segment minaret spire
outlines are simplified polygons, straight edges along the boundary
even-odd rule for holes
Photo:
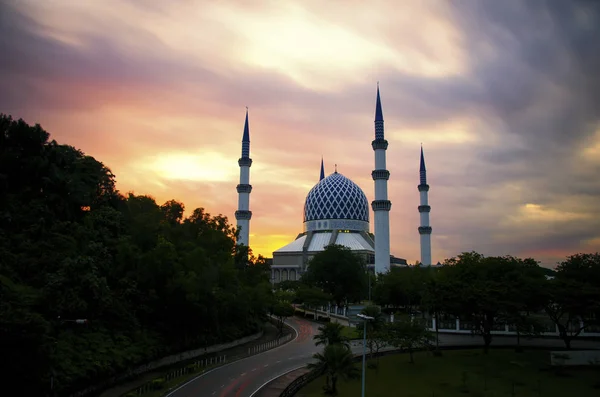
[[[426,170],[424,157],[423,148],[421,144],[420,163],[420,184],[425,185],[427,184],[426,175]]]
[[[249,246],[249,226],[252,213],[249,209],[249,197],[253,186],[249,184],[250,168],[252,164],[252,160],[250,157],[250,146],[248,114],[248,106],[246,110],[245,122],[242,140],[242,155],[238,162],[240,169],[240,182],[237,186],[238,198],[238,209],[235,213],[237,224],[237,229],[240,231],[238,236],[237,243],[239,245]]]
[[[323,156],[321,162],[320,175],[320,179],[319,179],[320,181],[324,179],[325,178],[324,165]]]
[[[388,271],[390,267],[390,236],[389,213],[391,206],[391,202],[388,198],[387,183],[390,174],[386,167],[386,151],[388,146],[388,142],[385,138],[384,133],[384,122],[378,81],[377,86],[377,91],[375,117],[375,140],[372,141],[372,147],[375,153],[375,168],[372,172],[372,176],[375,186],[375,199],[371,204],[374,212],[375,246],[375,273],[384,273]]]
[[[420,184],[417,186],[420,193],[420,204],[418,208],[420,215],[420,225],[418,229],[420,235],[421,255],[421,264],[427,266],[431,266],[431,237],[432,229],[429,222],[429,215],[431,208],[428,203],[428,197],[429,185],[427,184],[426,169],[423,151],[423,147],[421,145],[420,164],[419,172],[420,176]]]
[[[246,107],[246,111],[245,122],[242,141],[242,158],[249,158],[250,144],[249,132],[248,113],[248,107]]]

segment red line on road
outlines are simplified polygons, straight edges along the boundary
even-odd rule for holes
[[[241,386],[238,390],[235,395],[235,397],[240,397],[242,392],[243,392],[248,385],[251,381],[253,379],[249,379],[243,384]]]
[[[239,379],[235,380],[229,385],[221,392],[220,397],[227,397],[229,394],[235,387],[238,383]]]

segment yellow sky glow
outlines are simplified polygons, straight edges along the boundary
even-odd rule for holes
[[[214,152],[192,154],[188,153],[171,153],[159,155],[154,158],[143,159],[138,166],[149,171],[162,178],[174,180],[203,181],[216,182],[231,180],[235,180],[238,176],[235,169],[231,166],[231,159],[220,153]]]
[[[517,216],[511,218],[512,221],[517,223],[532,222],[530,221],[539,222],[552,223],[559,222],[563,222],[581,219],[585,219],[588,215],[583,213],[579,213],[564,211],[552,208],[545,207],[541,205],[532,203],[527,203],[519,208]]]
[[[318,180],[319,160],[324,157],[327,175],[334,171],[334,165],[363,189],[369,201],[374,199],[372,138],[376,82],[381,79],[388,154],[391,244],[392,253],[413,262],[419,258],[418,167],[420,142],[424,145],[431,187],[433,260],[440,261],[463,250],[477,249],[462,230],[461,220],[484,218],[488,233],[510,248],[516,225],[526,236],[551,227],[555,229],[593,217],[597,208],[595,197],[575,193],[544,205],[536,204],[527,181],[520,179],[487,187],[484,192],[475,186],[463,187],[464,173],[486,163],[476,148],[506,151],[525,148],[521,131],[509,131],[504,116],[478,109],[459,107],[452,114],[441,108],[451,101],[455,81],[466,82],[474,97],[485,88],[486,78],[472,73],[479,64],[470,51],[474,40],[451,14],[446,0],[407,1],[309,0],[188,0],[184,1],[22,0],[13,6],[33,20],[31,27],[55,57],[47,70],[36,71],[27,84],[50,95],[52,104],[33,108],[23,115],[28,123],[40,123],[59,142],[76,146],[106,164],[116,174],[119,191],[154,196],[160,205],[171,198],[184,202],[187,213],[202,206],[211,214],[225,214],[234,225],[245,105],[250,107],[251,164],[251,246],[254,253],[270,257],[273,251],[291,242],[302,229],[302,213],[305,196]],[[564,84],[547,84],[522,117],[535,115],[544,121],[550,112],[559,112],[570,99],[562,94]],[[600,125],[595,135],[578,149],[586,161],[579,165],[588,173],[600,160]],[[478,45],[487,61],[507,57],[502,47],[484,37]],[[438,82],[447,96],[430,103]],[[512,33],[499,29],[497,34],[513,41]],[[588,244],[600,246],[600,240],[593,238]],[[513,173],[520,164],[505,166]],[[496,163],[487,168],[503,172]],[[471,193],[480,200],[471,202]]]

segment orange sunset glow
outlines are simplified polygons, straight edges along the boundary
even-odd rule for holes
[[[326,176],[335,169],[362,187],[369,201],[374,200],[373,150],[376,85],[379,80],[388,147],[391,253],[412,263],[419,259],[419,154],[423,143],[430,188],[432,257],[434,263],[472,249],[487,255],[532,256],[550,268],[571,253],[600,251],[600,52],[597,41],[598,13],[591,13],[592,1],[565,10],[548,2],[535,7],[520,1],[451,2],[440,0],[418,1],[261,1],[9,0],[0,5],[0,112],[41,125],[60,143],[73,145],[107,165],[117,177],[119,191],[152,195],[160,204],[172,198],[183,202],[188,212],[202,206],[211,214],[225,214],[234,225],[244,116],[248,105],[251,147],[250,245],[255,254],[271,257],[274,250],[292,241],[302,230],[302,211],[307,192],[318,182],[320,162],[324,157]]]

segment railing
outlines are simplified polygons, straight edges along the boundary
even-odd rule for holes
[[[451,316],[444,316],[440,321],[438,329],[439,333],[471,334],[475,326],[467,321]],[[346,325],[352,325],[353,319],[347,315],[339,314],[343,309],[334,307],[321,307],[316,309],[316,317],[334,319],[339,322],[340,321]],[[560,336],[558,326],[548,318],[540,316],[544,329],[541,333],[542,336]],[[492,331],[492,335],[517,335],[515,326],[511,324],[498,323]],[[600,337],[600,326],[593,324],[588,326],[578,335],[581,337]],[[306,315],[314,315],[315,311],[314,308],[306,308],[297,304],[295,311],[303,313]],[[425,318],[428,322],[428,330],[435,331],[435,318]],[[583,322],[580,321],[576,324],[569,324],[569,330],[574,330],[584,326]],[[388,321],[394,321],[394,316],[388,316]]]
[[[132,390],[124,395],[127,397],[139,396],[157,390],[162,390],[167,382],[180,377],[194,373],[202,373],[197,369],[204,368],[214,368],[223,365],[227,363],[227,356],[223,355],[216,357],[211,357],[196,361],[184,367],[179,368],[167,373],[163,376],[145,383],[137,388]],[[242,353],[234,357],[230,357],[230,361],[235,361],[238,359],[261,353],[289,342],[296,333],[293,332],[277,339],[248,348],[247,353]]]
[[[325,370],[325,366],[320,366],[292,381],[282,392],[279,397],[291,397],[295,395],[300,389],[306,385],[319,377],[324,374]]]
[[[222,365],[226,363],[227,359],[225,355],[208,358],[202,360],[198,360],[184,367],[176,369],[167,373],[162,377],[148,382],[126,394],[126,397],[143,395],[149,392],[162,389],[165,383],[177,378],[197,372],[199,368],[208,368]]]
[[[264,343],[260,345],[254,346],[248,349],[248,356],[259,353],[279,346],[287,342],[292,338],[293,334],[287,334],[285,336],[269,342]]]

